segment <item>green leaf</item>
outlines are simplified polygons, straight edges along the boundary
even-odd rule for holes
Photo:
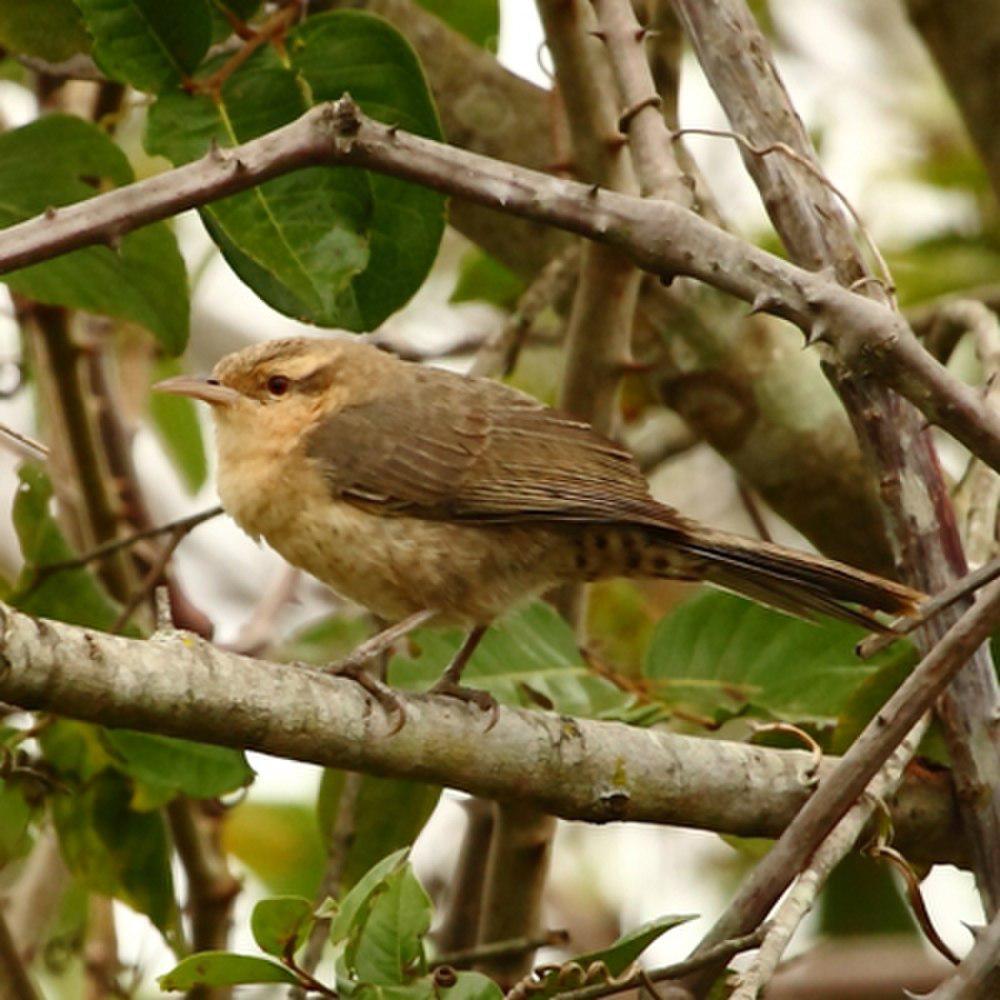
[[[552,707],[557,712],[577,716],[619,715],[632,701],[632,697],[607,680],[590,671],[581,657],[572,629],[550,605],[538,601],[507,616],[491,628],[473,655],[463,675],[463,682],[487,690],[503,704]],[[459,631],[428,628],[415,632],[411,644],[419,650],[416,656],[396,655],[389,664],[390,683],[405,689],[420,689],[435,681],[461,644],[463,634]],[[475,745],[470,745],[470,753],[475,753]]]
[[[502,1000],[503,992],[495,981],[481,973],[466,971],[458,973],[455,985],[445,990],[438,990],[439,995],[446,1000]]]
[[[524,290],[525,284],[519,277],[494,258],[476,247],[464,254],[459,264],[458,274],[455,287],[449,300],[452,304],[470,301],[483,301],[502,308],[512,307]]]
[[[29,829],[32,818],[36,810],[34,806],[28,802],[23,789],[12,779],[0,779],[0,868],[4,867],[27,852],[31,844]]]
[[[851,853],[847,855],[832,872],[820,896],[819,907],[820,932],[826,936],[857,937],[879,935],[915,935],[916,927],[911,911],[901,893],[899,884],[889,867],[863,855]]]
[[[649,647],[644,668],[653,696],[669,707],[684,709],[719,721],[749,709],[790,721],[832,725],[854,691],[878,670],[881,661],[859,662],[853,648],[863,633],[859,627],[833,620],[812,623],[795,619],[745,599],[721,592],[704,592],[659,622]]]
[[[89,247],[1,276],[13,291],[40,302],[79,309],[139,324],[153,333],[166,351],[176,354],[184,348],[188,333],[188,299],[186,270],[173,234],[164,223],[156,223],[127,234],[116,251],[104,246]],[[133,172],[124,154],[101,129],[76,117],[50,114],[26,126],[0,135],[0,229],[56,208],[91,197],[108,184],[119,186],[133,182]]]
[[[76,0],[94,42],[93,50],[96,61],[108,75],[144,91],[157,92],[188,77],[202,60],[210,45],[212,24],[206,0]]]
[[[163,736],[127,730],[103,729],[103,739],[121,770],[145,783],[183,793],[193,798],[214,798],[246,786],[252,782],[254,775],[242,751]]]
[[[0,46],[10,51],[35,57],[51,62],[61,62],[80,52],[88,51],[90,43],[79,11],[71,0],[8,0],[0,3]]]
[[[207,229],[236,273],[275,309],[307,322],[356,330],[370,330],[406,302],[422,282],[434,260],[444,225],[443,200],[439,195],[401,181],[348,168],[314,167],[283,176],[202,209]],[[163,94],[149,113],[146,148],[179,164],[200,157],[215,143],[222,147],[233,146],[294,120],[314,104],[350,92],[367,113],[421,134],[439,137],[440,128],[419,64],[405,40],[384,21],[364,13],[343,11],[312,17],[288,34],[288,66],[270,45],[260,49],[225,82],[218,104],[207,96],[177,91]]]
[[[603,962],[612,976],[619,976],[641,955],[643,951],[668,931],[697,918],[693,913],[685,915],[666,915],[643,924],[619,938],[609,947],[576,957],[572,960],[585,968],[595,962]]]
[[[165,992],[177,992],[186,991],[197,985],[222,986],[262,983],[298,984],[298,980],[290,970],[268,959],[219,951],[209,951],[194,954],[184,959],[173,969],[158,979],[159,988]]]
[[[355,649],[369,634],[370,626],[363,616],[340,613],[335,613],[305,625],[282,642],[274,653],[274,658],[286,662],[304,662],[314,664],[326,664],[342,658]]]
[[[69,870],[93,890],[120,899],[136,910],[147,915],[162,932],[168,933],[175,927],[178,919],[170,863],[170,845],[162,817],[159,813],[140,813],[130,809],[131,789],[125,779],[114,771],[108,770],[102,772],[76,794],[53,796],[52,815],[59,837],[62,855]]]
[[[20,485],[15,496],[12,518],[25,562],[21,575],[8,601],[26,613],[102,630],[109,630],[118,618],[119,608],[92,574],[84,567],[51,575],[35,588],[28,590],[34,579],[37,566],[69,559],[76,555],[67,542],[50,511],[52,486],[45,472],[38,466],[24,463],[18,471]]]
[[[354,807],[354,834],[345,860],[342,884],[345,889],[353,886],[381,858],[413,843],[433,811],[441,794],[440,787],[399,779],[380,778],[366,775],[360,778],[360,787]],[[321,782],[318,809],[321,830],[333,829],[345,776],[343,771],[325,770]]]
[[[359,981],[380,985],[404,985],[411,977],[425,973],[422,939],[430,928],[433,908],[429,897],[414,874],[411,866],[407,864],[385,878],[376,892],[360,933],[352,934],[344,954],[346,966]]]
[[[262,899],[256,904],[251,916],[251,929],[256,943],[265,953],[278,957],[293,955],[308,934],[313,918],[313,906],[309,900],[298,896],[284,896]]]
[[[268,893],[313,896],[320,881],[324,867],[325,853],[315,818],[315,808],[302,803],[256,801],[251,795],[227,812],[223,828],[223,846],[263,882]]]
[[[389,876],[406,863],[408,848],[403,848],[382,859],[360,878],[339,904],[330,929],[330,941],[335,944],[346,939],[352,931],[359,916],[375,892],[379,890]]]
[[[178,471],[185,486],[190,493],[196,493],[207,481],[208,465],[204,441],[196,407],[192,399],[168,393],[149,393],[147,398],[151,420],[164,447]],[[182,373],[182,366],[174,359],[161,359],[154,368],[152,382],[157,382]]]
[[[595,962],[604,962],[611,976],[620,976],[641,954],[644,950],[666,932],[691,920],[696,919],[696,915],[668,915],[646,923],[621,937],[606,949],[589,952],[573,958],[573,962],[585,969]],[[557,968],[541,975],[538,985],[532,989],[532,1000],[547,1000],[566,990],[566,984],[561,980]]]
[[[500,24],[500,13],[498,0],[418,0],[420,5],[434,14],[455,30],[463,34],[476,44],[489,50],[495,52],[497,48]]]

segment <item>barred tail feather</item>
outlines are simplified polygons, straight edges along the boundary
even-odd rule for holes
[[[873,611],[902,615],[914,613],[924,595],[905,586],[827,559],[720,532],[711,532],[695,538],[675,539],[671,543],[682,551],[703,560],[700,575],[708,582],[768,604],[799,617],[810,618],[823,614],[860,625],[869,630],[888,631],[887,626],[876,618]]]

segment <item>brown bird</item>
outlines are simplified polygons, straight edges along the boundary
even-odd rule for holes
[[[826,559],[711,529],[654,500],[633,456],[586,425],[500,383],[412,364],[356,340],[288,339],[255,345],[221,359],[210,378],[175,377],[155,388],[211,403],[218,447],[218,492],[224,508],[251,537],[264,539],[286,559],[394,625],[362,645],[348,659],[329,669],[366,681],[362,665],[401,636],[429,619],[468,627],[468,638],[433,689],[496,710],[489,694],[460,686],[461,672],[489,624],[515,604],[559,584],[620,576],[704,580],[807,619],[824,613],[875,630],[884,629],[872,612],[910,613],[923,596],[903,586]],[[386,702],[386,691],[365,683]]]

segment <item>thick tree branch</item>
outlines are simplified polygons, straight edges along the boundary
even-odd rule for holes
[[[327,766],[437,783],[487,797],[523,801],[560,817],[597,822],[624,820],[691,826],[744,836],[777,836],[807,798],[811,789],[804,775],[810,755],[636,728],[617,723],[567,719],[528,710],[500,708],[496,726],[484,733],[477,712],[448,698],[406,695],[407,723],[391,738],[384,715],[357,684],[303,667],[270,663],[224,651],[188,633],[162,635],[150,640],[128,639],[29,616],[0,604],[3,621],[0,643],[0,700],[28,709],[43,710],[112,727],[135,729],[253,750]],[[905,785],[893,809],[899,847],[916,860],[962,861],[963,849],[947,787],[912,780]],[[826,761],[820,773],[829,773],[834,762]]]
[[[914,403],[932,423],[939,424],[995,469],[1000,469],[1000,416],[988,409],[973,390],[953,376],[923,349],[900,315],[839,285],[826,274],[808,271],[730,235],[679,206],[599,190],[472,154],[374,122],[347,97],[315,108],[294,122],[231,150],[214,150],[197,162],[50,212],[6,230],[0,245],[0,274],[85,246],[110,242],[138,227],[247,188],[300,167],[321,163],[354,165],[395,176],[525,218],[553,225],[620,249],[644,269],[667,278],[683,275],[694,277],[798,325],[811,339],[834,343],[840,363],[857,372],[876,375]]]

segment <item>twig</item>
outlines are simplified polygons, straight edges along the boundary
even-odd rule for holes
[[[470,369],[469,375],[484,377],[502,377],[510,374],[516,365],[522,346],[541,314],[548,308],[559,309],[567,302],[578,277],[580,262],[580,247],[574,242],[564,251],[549,261],[521,295],[514,310],[498,334],[482,345]]]
[[[62,858],[58,838],[51,825],[45,825],[40,832],[17,880],[10,891],[4,914],[15,947],[22,961],[29,965],[38,953],[50,924],[58,910],[64,891],[72,880]]]
[[[82,568],[94,561],[100,560],[119,551],[146,540],[165,534],[180,534],[178,541],[200,524],[223,513],[222,506],[217,506],[156,526],[138,531],[95,547],[89,551],[76,557],[69,559],[40,565],[36,567],[36,573],[29,585],[20,596],[26,596],[38,588],[46,579],[58,573]]]
[[[345,773],[336,811],[326,835],[326,860],[320,886],[316,895],[317,906],[328,898],[339,898],[342,890],[344,874],[351,846],[355,837],[357,804],[362,785],[362,775],[352,771]],[[313,925],[299,967],[312,974],[319,965],[327,939],[330,925],[330,919],[317,919]],[[296,995],[293,989],[292,996]]]
[[[466,825],[453,874],[449,883],[449,891],[441,925],[434,934],[435,943],[444,953],[467,950],[476,946],[481,918],[484,884],[494,823],[493,803],[481,798],[468,798],[462,804],[466,817]]]
[[[981,594],[978,602],[951,627],[867,725],[830,775],[826,776],[766,856],[752,872],[726,910],[706,936],[698,950],[745,931],[759,923],[852,804],[973,653],[990,635],[1000,617],[1000,583],[995,582]]]
[[[761,943],[760,950],[748,967],[741,973],[729,1000],[754,1000],[773,976],[788,945],[802,921],[812,908],[819,893],[833,870],[854,846],[871,815],[874,805],[894,793],[929,724],[929,718],[925,716],[906,737],[871,782],[867,794],[856,802],[817,849],[771,918],[769,928]]]
[[[159,553],[136,589],[132,591],[117,617],[109,630],[113,634],[119,633],[127,624],[139,606],[148,598],[162,578],[167,565],[176,549],[184,537],[184,533],[175,531],[171,535],[167,543]]]
[[[879,281],[895,306],[895,283],[888,264],[859,213],[841,189],[835,185],[820,167],[807,157],[799,153],[783,141],[776,141],[764,146],[757,146],[745,136],[736,131],[698,127],[684,127],[673,131],[671,137],[674,142],[686,135],[696,135],[731,139],[750,154],[763,158],[773,153],[779,153],[809,171],[816,179],[833,193],[847,211],[873,257],[881,274],[880,278],[864,276],[852,284],[852,288],[858,288],[861,282]]]
[[[100,437],[96,427],[92,393],[87,382],[82,362],[84,349],[74,341],[70,314],[67,309],[34,303],[15,296],[19,323],[37,333],[33,346],[38,354],[36,364],[40,387],[49,406],[51,453],[58,466],[67,470],[77,491],[76,504],[67,504],[62,511],[74,515],[71,533],[73,542],[80,547],[98,545],[119,532],[120,519]],[[113,597],[125,601],[135,577],[135,566],[113,552],[101,568],[101,576]]]
[[[254,29],[243,45],[234,52],[225,63],[209,77],[187,81],[191,90],[204,92],[215,95],[234,72],[249,59],[258,48],[278,37],[292,25],[303,9],[297,0],[293,0],[273,13],[259,28]]]
[[[191,945],[193,951],[224,950],[228,941],[233,905],[243,885],[229,870],[225,852],[219,841],[221,817],[208,815],[204,810],[213,808],[184,797],[178,797],[168,804],[166,810],[174,845],[187,880],[187,911],[191,925]],[[205,990],[199,996],[206,997],[219,994]]]
[[[967,549],[973,549],[977,553],[972,562],[984,562],[997,553],[997,516],[1000,505],[1000,475],[972,456],[953,499]],[[982,370],[983,397],[994,409],[1000,409],[1000,318],[982,303],[972,300],[959,300],[943,306],[943,311],[954,320],[960,322],[972,333],[976,351]]]
[[[443,966],[459,969],[471,966],[481,961],[518,957],[527,952],[533,952],[544,947],[555,947],[567,944],[569,940],[569,933],[564,930],[550,930],[533,937],[524,937],[494,942],[456,951],[441,954],[433,958],[429,964],[431,969]]]
[[[924,351],[901,317],[883,305],[839,286],[826,275],[793,265],[715,227],[677,205],[601,190],[595,198],[591,188],[417,137],[366,118],[348,97],[314,108],[297,121],[231,150],[217,150],[196,162],[62,208],[4,230],[0,242],[0,272],[4,273],[87,245],[105,243],[143,225],[251,187],[275,176],[315,163],[351,164],[402,178],[526,218],[554,225],[618,247],[644,269],[666,276],[690,275],[795,323],[814,339],[830,340],[845,367],[877,375],[994,468],[1000,468],[1000,416],[988,410],[977,395]]]
[[[241,627],[236,639],[228,646],[232,651],[252,655],[256,655],[263,651],[273,638],[279,614],[294,598],[300,578],[300,571],[287,564],[279,570],[276,578],[270,582],[248,618]]]
[[[869,658],[893,643],[900,637],[910,633],[923,626],[941,612],[973,594],[1000,576],[1000,556],[990,562],[956,580],[921,604],[914,616],[907,618],[898,618],[889,623],[890,633],[867,636],[859,642],[856,648],[857,655],[863,659]]]
[[[957,966],[959,959],[938,934],[928,911],[921,892],[919,878],[907,860],[896,849],[884,844],[875,844],[864,852],[877,860],[886,862],[896,869],[904,881],[908,900],[914,917],[930,944],[945,958]]]
[[[44,461],[48,458],[50,450],[45,444],[3,423],[0,423],[0,437],[6,445],[26,459],[36,461]]]
[[[522,803],[499,802],[494,805],[495,819],[484,883],[478,942],[483,945],[518,937],[537,937],[541,916],[541,905],[556,825],[555,817]],[[530,968],[533,952],[525,950],[515,954],[494,955],[480,962],[479,969],[503,984],[511,985]]]
[[[959,965],[955,973],[930,994],[927,1000],[988,1000],[996,995],[990,984],[994,983],[1000,961],[1000,915],[996,915],[985,930],[980,932],[973,947]]]
[[[737,477],[737,490],[741,503],[750,519],[759,538],[768,543],[773,541],[755,494],[742,477]]]

